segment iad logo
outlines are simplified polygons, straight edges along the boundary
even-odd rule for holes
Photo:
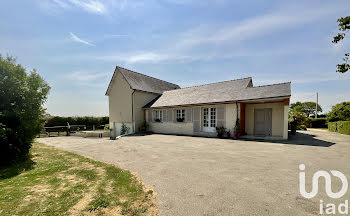
[[[338,171],[334,170],[330,171],[333,176],[337,177],[341,180],[342,184],[341,190],[337,192],[333,192],[331,186],[331,176],[328,172],[324,171],[318,171],[313,175],[312,180],[312,188],[311,192],[306,192],[305,185],[305,165],[300,163],[299,168],[301,172],[299,174],[299,181],[300,185],[299,189],[302,196],[308,199],[310,199],[316,196],[318,192],[319,180],[320,177],[324,177],[325,181],[325,190],[327,194],[330,198],[336,199],[340,198],[346,194],[348,187],[348,182],[346,176],[342,173]],[[339,204],[338,209],[338,214],[348,214],[348,199],[343,204]],[[331,203],[325,205],[326,208],[325,213],[328,214],[336,214],[336,205]],[[320,214],[323,214],[324,209],[323,204],[323,200],[320,200]]]
[[[320,177],[324,177],[325,179],[325,188],[326,192],[329,197],[334,199],[341,198],[347,191],[348,187],[348,183],[347,179],[344,174],[340,172],[335,170],[331,170],[332,175],[339,178],[342,182],[342,187],[340,191],[336,193],[332,192],[331,185],[331,177],[329,173],[325,171],[318,171],[313,175],[312,182],[312,190],[310,193],[306,192],[305,187],[305,172],[300,172],[299,174],[300,188],[300,192],[302,196],[308,199],[310,199],[316,196],[318,192],[318,188],[319,184],[318,181]],[[300,163],[299,168],[302,171],[306,170],[305,169],[305,165]]]

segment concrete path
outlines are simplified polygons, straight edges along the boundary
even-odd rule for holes
[[[304,163],[306,167],[306,177],[307,191],[311,191],[311,180],[313,173],[319,170],[338,170],[344,173],[350,181],[350,136],[319,130],[311,130],[306,132],[302,132],[287,141],[277,142],[233,140],[163,135],[129,136],[114,141],[103,138],[59,137],[41,138],[37,141],[43,143],[91,157],[97,160],[113,163],[121,167],[138,173],[146,185],[154,185],[158,195],[158,201],[162,215],[318,215],[320,198],[326,202],[338,203],[350,198],[350,191],[342,198],[335,200],[328,198],[324,189],[324,181],[320,180],[319,194],[314,199],[304,199],[299,192],[299,164]],[[333,176],[332,189],[335,193],[341,188],[341,181]]]

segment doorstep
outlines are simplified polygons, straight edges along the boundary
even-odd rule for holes
[[[247,135],[243,135],[245,136],[241,136],[238,138],[244,139],[248,139],[263,140],[286,140],[285,138],[277,136],[261,136]]]

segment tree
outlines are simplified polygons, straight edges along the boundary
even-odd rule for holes
[[[37,74],[36,70],[32,70],[29,74],[26,73],[26,69],[21,65],[16,63],[16,59],[12,57],[3,58],[0,54],[0,140],[0,164],[7,164],[24,158],[28,153],[35,136],[42,130],[44,110],[43,105],[47,99],[50,88],[48,84]]]
[[[350,102],[342,102],[344,103],[335,104],[337,105],[333,106],[331,112],[329,112],[327,116],[327,120],[330,122],[337,121],[350,121]]]
[[[302,104],[303,108],[303,112],[309,117],[312,115],[315,115],[316,109],[316,103],[314,102],[303,102]],[[321,106],[318,103],[317,105],[317,113],[321,112],[323,111]]]
[[[306,130],[306,129],[308,125],[310,120],[306,115],[305,113],[301,112],[296,109],[291,109],[289,113],[289,117],[288,121],[298,129]]]
[[[297,107],[299,108],[297,109],[302,108],[302,103],[298,101],[299,102],[294,103],[293,102],[290,106],[291,109],[295,109]]]
[[[350,16],[346,16],[348,17],[342,17],[337,20],[340,32],[335,36],[334,37],[332,43],[337,43],[345,38],[346,34],[350,29]],[[350,70],[350,64],[348,63],[349,57],[349,53],[345,53],[345,57],[343,59],[344,63],[340,64],[337,64],[337,72],[344,73]]]
[[[296,111],[301,112],[307,115],[307,117],[311,117],[310,116],[315,114],[316,108],[316,103],[314,102],[295,102],[297,103],[292,103],[290,107],[291,109]],[[317,113],[319,113],[323,111],[322,108],[318,103],[317,105]]]

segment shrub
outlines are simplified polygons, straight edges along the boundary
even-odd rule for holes
[[[226,131],[226,136],[229,137],[231,137],[231,131],[229,130]]]
[[[65,117],[56,116],[52,117],[48,117],[47,116],[45,125],[46,127],[59,126],[66,126],[68,122],[71,125],[86,125],[87,129],[92,129],[94,124],[97,127],[101,126],[99,125],[104,125],[109,124],[109,117],[93,117],[89,116],[79,117]]]
[[[329,122],[342,121],[350,121],[350,102],[342,102],[344,103],[335,104],[337,105],[333,106],[331,112],[328,113],[327,118]]]
[[[110,125],[109,124],[105,124],[104,126],[104,130],[110,130]]]
[[[350,135],[350,121],[339,121],[337,122],[329,122],[328,125],[328,129],[329,131],[338,132],[338,133]]]
[[[149,123],[147,121],[143,120],[143,122],[141,124],[140,129],[139,127],[140,132],[148,132],[149,128]]]
[[[297,129],[302,130],[306,130],[306,129],[309,124],[310,119],[307,117],[305,113],[301,112],[296,109],[292,109],[289,114],[289,123],[294,127]]]
[[[311,118],[310,121],[310,127],[313,128],[327,128],[327,119],[325,118],[316,118],[318,119]]]
[[[328,130],[332,132],[337,132],[337,130],[336,123],[338,122],[329,122],[328,125]]]
[[[130,129],[123,121],[121,128],[121,135],[128,134],[130,130]]]
[[[216,132],[218,137],[223,137],[224,134],[226,134],[226,128],[222,126],[218,127],[216,127]]]
[[[237,117],[236,123],[234,129],[235,131],[239,132],[240,130],[240,122],[238,118]]]
[[[49,85],[33,70],[28,74],[23,66],[17,64],[15,59],[11,57],[3,58],[0,54],[0,138],[0,164],[7,164],[19,160],[24,159],[27,154],[36,135],[39,134],[43,126],[44,110],[43,105],[45,102],[50,89]]]
[[[177,118],[177,122],[184,122],[184,118]]]

